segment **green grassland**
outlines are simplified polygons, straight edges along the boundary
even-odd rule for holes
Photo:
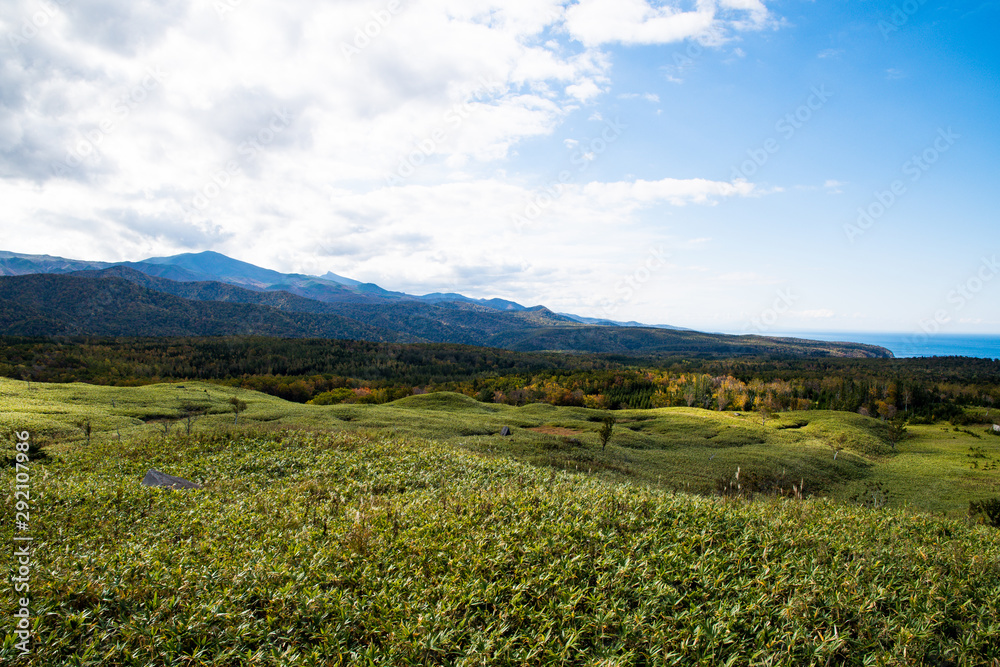
[[[816,411],[781,414],[762,425],[760,415],[683,408],[619,411],[611,442],[603,451],[598,434],[605,411],[534,404],[519,407],[485,404],[453,392],[416,395],[384,405],[304,405],[249,391],[199,382],[128,387],[31,383],[0,379],[0,430],[30,432],[45,454],[31,461],[33,563],[31,575],[32,653],[20,658],[9,622],[3,630],[3,664],[81,665],[1000,665],[1000,531],[964,519],[968,501],[998,495],[1000,440],[981,427],[911,426],[909,436],[893,448],[885,423],[851,413]],[[142,487],[139,481],[149,467],[197,481],[205,488],[182,492]],[[14,515],[14,468],[2,469],[7,514]],[[14,592],[5,585],[0,603],[5,611],[15,608]],[[12,545],[14,525],[4,521],[0,541]],[[236,425],[230,397],[247,403]],[[205,412],[189,424],[184,413]]]
[[[385,431],[397,436],[418,437],[495,458],[506,457],[537,465],[591,474],[610,481],[641,483],[658,488],[706,493],[769,492],[827,496],[834,499],[886,502],[889,506],[958,517],[966,513],[969,501],[1000,495],[1000,437],[986,434],[985,424],[957,430],[945,424],[913,426],[894,449],[888,438],[888,427],[877,420],[850,413],[826,411],[784,412],[762,425],[760,415],[685,408],[614,411],[617,422],[610,444],[602,451],[598,434],[605,411],[537,404],[520,407],[481,403],[463,395],[444,392],[413,396],[383,405],[304,406],[261,393],[198,382],[123,388],[77,384],[28,383],[0,378],[0,429],[31,430],[56,457],[84,443],[82,422],[90,421],[93,441],[123,441],[134,437],[187,433],[184,409],[200,408],[208,414],[192,419],[191,430],[197,434],[232,426],[235,417],[227,400],[236,395],[249,405],[238,421],[247,427]],[[498,436],[504,425],[512,429],[512,437]]]
[[[680,472],[685,460],[707,466],[694,450],[724,454],[772,445],[789,466],[797,459],[819,475],[830,448],[818,443],[837,427],[837,415],[794,415],[763,427],[739,416],[684,410],[627,413],[602,459],[590,412],[531,405],[521,409],[475,404],[455,395],[420,395],[391,406],[302,407],[242,392],[248,406],[237,427],[223,410],[230,391],[200,384],[125,389],[4,383],[5,421],[46,435],[48,458],[31,462],[33,564],[30,584],[34,639],[31,656],[20,659],[8,624],[0,653],[4,664],[71,665],[996,665],[1000,659],[1000,531],[960,520],[889,510],[876,511],[823,499],[706,497],[602,478],[644,474],[642,464],[657,451]],[[146,418],[161,418],[197,398],[220,411],[197,421],[191,437],[177,424],[169,434]],[[204,483],[199,491],[142,488],[138,481],[149,467]],[[860,451],[878,445],[878,425],[847,415],[851,444]],[[562,438],[524,430],[537,424],[579,431],[581,445],[549,446]],[[863,474],[880,464],[846,449],[837,460]],[[575,450],[588,451],[599,474],[572,471]],[[100,428],[87,446],[75,421],[84,415]],[[488,433],[500,424],[512,424],[516,435],[504,439]],[[519,462],[517,456],[535,457],[568,470]],[[6,585],[0,602],[5,610],[15,607]],[[11,544],[10,521],[0,527],[0,540]],[[2,482],[13,489],[13,469],[3,469]]]

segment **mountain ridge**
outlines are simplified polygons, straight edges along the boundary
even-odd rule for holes
[[[765,355],[891,357],[889,350],[871,345],[703,333],[664,325],[656,327],[559,314],[541,306],[526,307],[503,299],[473,299],[457,294],[434,294],[418,297],[363,283],[350,285],[303,274],[284,274],[210,252],[131,262],[109,263],[0,252],[0,334],[13,335],[261,335],[277,337],[339,338],[403,343],[424,342],[454,343],[528,351],[729,356]]]
[[[84,270],[101,270],[117,266],[126,266],[145,274],[182,282],[219,281],[258,291],[273,290],[286,291],[303,297],[327,302],[354,301],[365,302],[411,300],[438,303],[464,302],[480,304],[499,310],[524,310],[526,306],[502,299],[477,299],[454,293],[450,294],[435,293],[419,296],[385,289],[373,283],[365,283],[329,272],[323,276],[292,273],[288,274],[261,267],[212,251],[149,258],[141,261],[107,262],[69,259],[47,255],[32,255],[0,251],[0,276],[23,275],[38,273],[67,273]]]
[[[365,283],[329,272],[321,276],[294,273],[288,274],[258,266],[212,251],[149,258],[141,261],[107,262],[68,259],[46,255],[31,255],[0,251],[0,275],[25,275],[33,273],[70,273],[78,271],[97,271],[119,266],[128,267],[144,274],[181,282],[217,281],[259,291],[275,290],[288,292],[304,298],[328,302],[354,301],[413,300],[436,304],[473,303],[500,311],[519,311],[534,308],[501,298],[475,298],[456,293],[435,292],[422,295],[414,295],[385,289],[373,283]],[[607,326],[647,327],[684,330],[684,328],[665,324],[651,325],[633,321],[620,322],[603,318],[593,318],[567,313],[557,314],[583,324]]]

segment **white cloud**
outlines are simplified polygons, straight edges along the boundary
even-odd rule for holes
[[[408,0],[388,14],[388,2],[299,0],[229,3],[221,14],[214,0],[166,0],[156,3],[84,0],[58,4],[49,23],[21,45],[0,41],[0,200],[5,204],[0,249],[116,261],[211,249],[279,270],[338,273],[400,289],[433,291],[452,279],[464,292],[497,294],[568,309],[592,297],[590,282],[607,283],[660,233],[645,222],[646,213],[761,194],[752,184],[678,178],[639,180],[618,175],[570,184],[526,229],[511,223],[537,195],[541,168],[515,161],[526,143],[553,135],[572,114],[598,121],[614,113],[590,108],[612,87],[612,59],[599,45],[609,42],[650,43],[732,33],[761,23],[768,15],[757,2],[699,1],[693,11],[629,0],[608,27],[593,23],[613,5],[592,1],[574,4],[561,0]],[[1,35],[38,10],[36,2],[15,0],[5,5]],[[649,91],[636,98],[655,104],[661,99]]]
[[[609,43],[636,44],[662,44],[682,41],[688,39],[701,39],[716,43],[725,40],[726,31],[757,29],[766,25],[769,11],[758,0],[699,0],[694,10],[683,10],[675,3],[654,6],[645,0],[581,0],[566,10],[565,27],[572,37],[587,46],[597,46]]]
[[[835,317],[835,312],[829,309],[814,309],[810,310],[804,310],[792,314],[798,315],[803,318],[816,319],[827,319]]]
[[[564,53],[533,43],[533,38],[561,19],[562,6],[557,2],[456,2],[413,0],[395,15],[361,2],[329,4],[311,0],[283,3],[241,3],[221,17],[207,0],[194,3],[172,3],[169,11],[141,12],[125,1],[105,1],[100,10],[70,4],[60,12],[83,14],[100,29],[84,31],[56,21],[13,53],[4,53],[5,72],[19,80],[0,131],[2,174],[47,180],[53,166],[103,122],[115,121],[115,130],[68,177],[86,180],[101,177],[128,180],[126,174],[154,177],[149,171],[163,171],[165,154],[185,173],[217,168],[231,158],[240,142],[259,131],[275,107],[287,108],[296,120],[279,145],[272,144],[261,162],[292,153],[313,162],[307,169],[335,178],[376,178],[412,144],[425,139],[444,123],[453,131],[435,148],[438,155],[457,153],[480,160],[503,159],[521,139],[550,133],[575,102],[599,96],[610,64],[603,54],[585,51]],[[147,67],[169,72],[169,81],[135,103],[127,116],[119,114],[118,103],[142,80]],[[122,58],[115,26],[125,26],[148,39],[135,41],[130,58]],[[183,189],[183,175],[156,174]],[[372,11],[390,18],[378,24]],[[457,107],[461,117],[443,118]]]
[[[604,92],[592,79],[586,79],[578,83],[566,87],[566,93],[571,96],[585,103],[592,100],[600,95]]]
[[[184,222],[173,207],[158,199],[135,198],[123,204],[113,195],[93,196],[82,183],[60,182],[41,192],[21,191],[8,205],[9,216],[36,221],[34,228],[7,232],[4,246],[24,247],[31,238],[43,235],[56,239],[47,247],[53,255],[122,261],[208,246],[244,260],[283,270],[322,274],[329,271],[411,292],[435,291],[455,280],[460,266],[480,267],[480,278],[465,277],[455,285],[474,295],[499,295],[568,308],[593,296],[588,285],[610,281],[620,266],[615,249],[646,249],[657,234],[643,224],[640,211],[653,207],[709,204],[718,199],[748,195],[753,187],[699,180],[644,181],[569,185],[554,197],[541,197],[538,190],[497,178],[457,183],[381,188],[362,192],[283,180],[275,189],[259,191],[250,180],[234,183],[225,193],[226,200],[204,221]],[[514,222],[534,202],[541,202],[540,213],[521,227]],[[680,247],[696,247],[708,239],[692,239]],[[474,224],[470,224],[470,202],[475,202]],[[301,216],[310,209],[323,215]],[[611,240],[606,233],[610,226],[616,230]]]
[[[711,181],[703,179],[691,179],[683,180],[667,178],[656,181],[639,180],[631,182],[599,183],[590,183],[583,188],[584,195],[605,206],[618,206],[628,209],[662,202],[666,202],[674,206],[684,206],[690,203],[713,203],[721,198],[737,196],[749,196],[755,193],[755,186],[745,181],[729,182]]]
[[[691,239],[685,241],[680,244],[683,248],[687,249],[691,249],[697,247],[710,243],[713,239],[710,237],[700,237]]]
[[[715,280],[720,283],[727,284],[753,285],[757,286],[778,284],[778,281],[774,278],[750,271],[737,271],[721,274],[715,277]]]
[[[630,100],[635,99],[642,99],[651,103],[659,103],[660,101],[659,95],[652,93],[646,93],[642,94],[634,93],[623,93],[616,96],[620,99]]]

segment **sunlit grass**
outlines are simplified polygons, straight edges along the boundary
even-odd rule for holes
[[[53,453],[85,442],[84,422],[91,422],[93,440],[114,441],[137,436],[188,432],[184,411],[192,406],[207,413],[191,420],[192,432],[199,433],[233,425],[235,419],[229,399],[238,395],[249,408],[239,416],[240,425],[271,428],[304,427],[331,430],[372,429],[438,441],[481,454],[512,458],[537,465],[594,474],[610,481],[634,481],[662,488],[714,493],[734,480],[738,469],[745,484],[798,489],[847,501],[875,486],[886,486],[888,505],[957,516],[965,515],[969,501],[1000,495],[1000,437],[984,435],[980,439],[945,424],[909,427],[910,435],[894,449],[886,438],[886,426],[877,420],[850,413],[819,411],[784,413],[762,425],[759,415],[686,408],[614,411],[618,421],[609,447],[602,452],[598,433],[605,411],[537,404],[520,407],[481,403],[460,394],[442,393],[412,396],[386,405],[305,406],[260,393],[198,382],[123,388],[91,385],[28,383],[0,378],[0,429],[30,429],[40,441],[50,443]],[[543,426],[572,431],[575,435],[556,435],[530,430]],[[971,446],[980,447],[988,458],[975,460],[968,455]],[[498,435],[505,425],[514,433],[507,439]],[[966,429],[978,434],[986,426]]]
[[[986,664],[1000,656],[1000,531],[957,521],[863,509],[822,500],[703,498],[524,464],[506,457],[485,457],[449,443],[361,430],[289,432],[252,424],[230,432],[221,427],[192,436],[151,434],[63,447],[57,459],[33,465],[36,504],[32,607],[37,623],[30,665],[325,665],[330,664],[455,665]],[[186,492],[143,488],[138,482],[149,466],[200,482],[205,489]],[[14,664],[13,637],[7,635],[0,657]],[[5,522],[0,537],[9,544],[12,528]],[[10,488],[13,473],[5,469],[2,480]]]

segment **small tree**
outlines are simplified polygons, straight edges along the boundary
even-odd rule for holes
[[[603,419],[603,423],[599,433],[602,446],[602,450],[603,452],[611,438],[616,419],[613,415],[608,415]]]
[[[756,400],[756,409],[760,415],[762,420],[762,425],[766,425],[766,421],[773,413],[772,401],[770,399],[763,396],[758,396]]]
[[[890,420],[889,425],[888,436],[894,450],[897,443],[905,437],[907,432],[906,424],[905,420],[898,418]]]
[[[190,436],[191,434],[193,423],[196,419],[202,416],[206,413],[206,408],[198,405],[189,403],[182,406],[181,417],[186,421],[186,435]]]
[[[88,419],[79,422],[78,424],[85,434],[86,442],[88,446],[91,444],[91,440],[92,428],[91,421]]]
[[[167,418],[163,418],[155,420],[149,423],[154,423],[159,425],[163,428],[164,436],[165,437],[169,436],[169,432],[172,424],[171,420]]]
[[[246,410],[247,406],[246,402],[234,396],[230,398],[228,402],[232,405],[235,415],[234,421],[234,425],[238,423],[238,418],[240,413]]]
[[[884,401],[876,401],[876,407],[877,411],[882,421],[891,421],[896,417],[897,409],[895,406]]]

